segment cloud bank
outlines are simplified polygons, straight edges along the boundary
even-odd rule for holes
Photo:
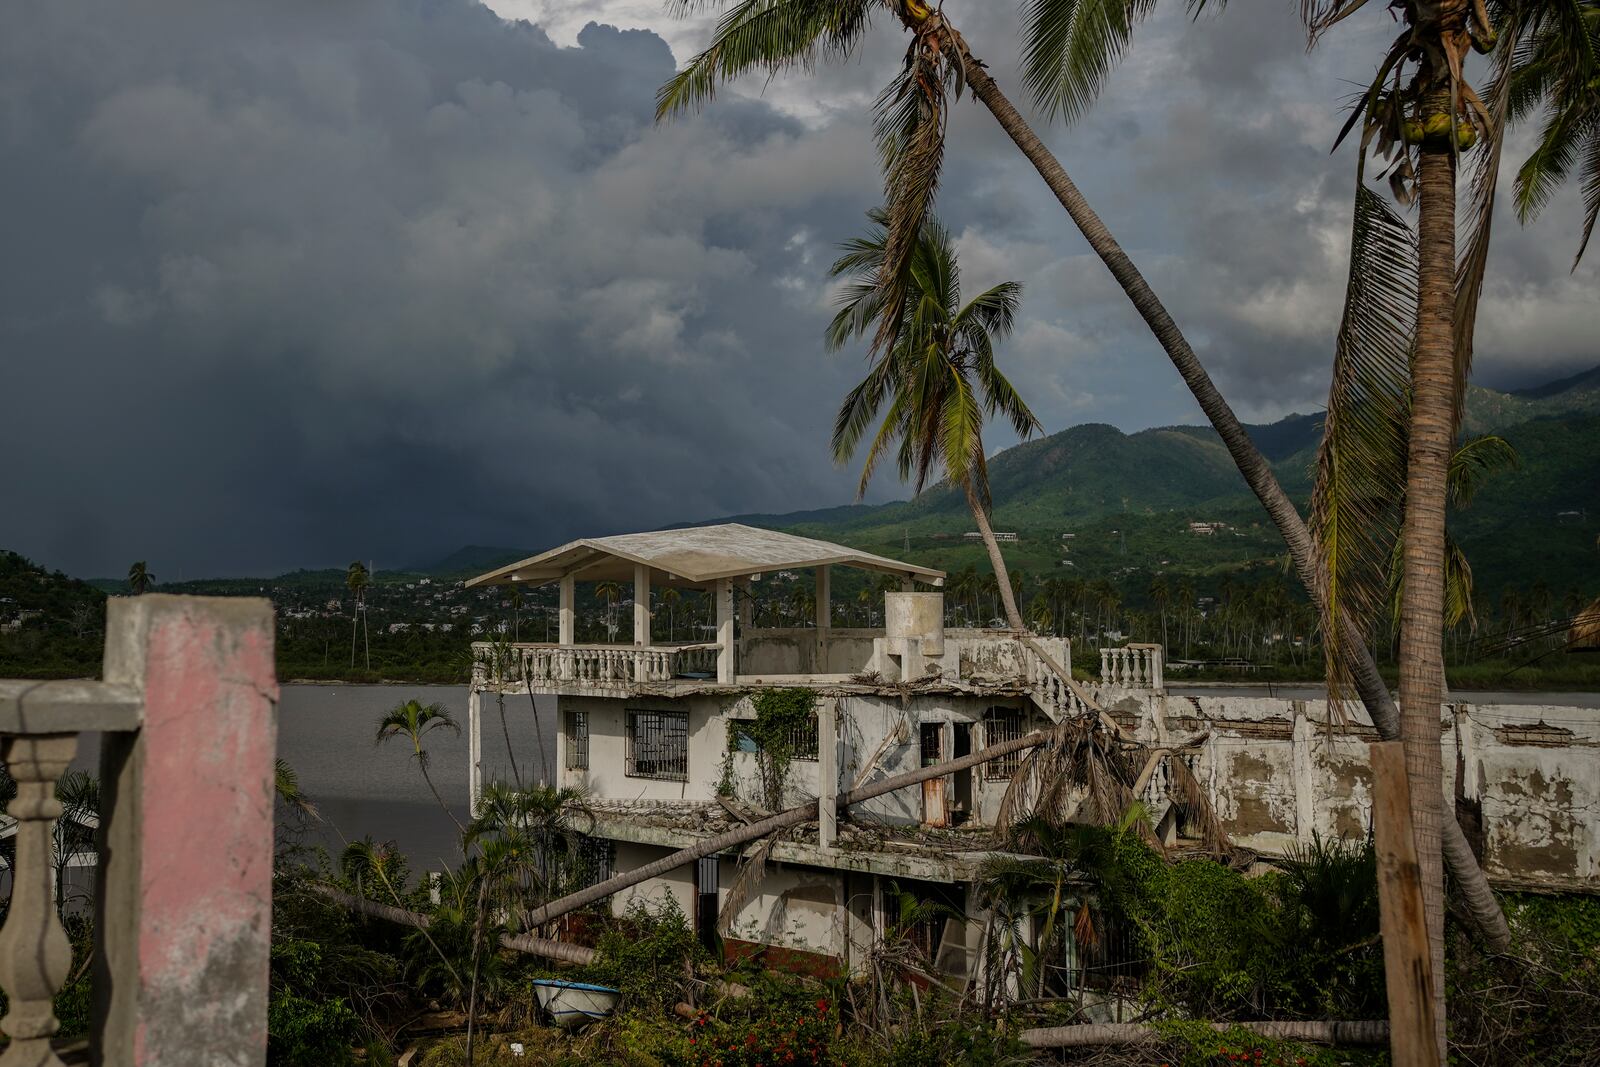
[[[832,409],[861,364],[820,352],[830,295],[825,265],[879,195],[864,102],[893,69],[904,46],[886,26],[856,64],[726,94],[700,116],[657,128],[650,117],[654,90],[704,34],[704,21],[644,28],[654,4],[587,2],[583,25],[556,5],[491,8],[469,1],[158,0],[9,4],[0,16],[0,218],[0,418],[14,451],[1,484],[0,543],[77,573],[117,573],[138,557],[164,578],[330,564],[359,556],[398,567],[470,542],[538,546],[575,536],[748,511],[820,506],[848,499],[854,477],[831,466],[824,446]],[[1155,21],[1090,122],[1049,136],[1246,413],[1267,418],[1319,400],[1345,255],[1351,166],[1327,155],[1340,96],[1371,62],[1359,39],[1307,59],[1289,17]],[[1027,283],[1023,322],[1003,355],[1049,427],[1103,420],[1131,429],[1197,415],[1120,293],[986,114],[965,102],[957,113],[940,211],[960,236],[970,291],[1010,276]],[[1528,232],[1504,225],[1480,347],[1485,375],[1544,377],[1594,361],[1594,270],[1568,276],[1563,224]],[[950,5],[1008,85],[1016,26],[989,6]]]

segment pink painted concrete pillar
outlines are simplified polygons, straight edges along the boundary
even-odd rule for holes
[[[93,1046],[96,1064],[135,1067],[258,1067],[265,1062],[269,959],[277,696],[272,605],[265,599],[146,595],[109,601],[105,680],[134,686],[144,694],[144,721],[137,732],[104,735],[102,747],[102,822]]]

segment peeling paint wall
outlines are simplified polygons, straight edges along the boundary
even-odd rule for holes
[[[657,910],[668,897],[674,901],[692,927],[694,923],[696,902],[695,867],[691,864],[670,873],[647,880],[614,895],[611,899],[612,913],[618,916],[624,915],[636,901],[643,903],[652,910]],[[671,853],[673,848],[617,841],[615,845],[614,865],[617,871],[631,870],[655,861]]]
[[[1358,838],[1368,832],[1371,816],[1371,786],[1367,745],[1378,737],[1360,705],[1346,705],[1347,726],[1328,728],[1328,702],[1264,698],[1120,695],[1116,713],[1145,743],[1175,745],[1210,732],[1188,761],[1230,834],[1241,844],[1274,855],[1310,840],[1314,832],[1326,837]],[[1600,711],[1570,707],[1539,705],[1462,705],[1448,705],[1440,724],[1446,803],[1481,808],[1485,868],[1495,882],[1509,887],[1600,892]]]
[[[761,676],[811,674],[856,675],[867,669],[874,655],[874,640],[884,636],[884,630],[861,628],[832,628],[828,630],[826,663],[818,663],[818,631],[814,628],[785,628],[754,629],[739,641],[738,670],[740,674]]]
[[[741,940],[820,953],[845,959],[847,955],[846,913],[844,891],[845,878],[842,874],[814,868],[769,863],[756,891],[751,894],[736,915],[728,935]],[[720,863],[721,892],[718,902],[724,907],[742,869],[726,859]]]
[[[594,797],[636,800],[714,800],[727,744],[723,708],[729,702],[724,698],[701,696],[678,699],[647,698],[624,700],[596,697],[562,696],[558,703],[558,778],[561,786],[582,789]],[[676,711],[688,713],[688,769],[685,781],[628,776],[626,770],[628,712],[637,710]],[[572,710],[587,714],[588,742],[588,769],[568,769],[568,714]]]

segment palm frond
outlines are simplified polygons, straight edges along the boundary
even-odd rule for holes
[[[823,58],[847,58],[866,31],[874,5],[867,0],[741,0],[720,18],[710,44],[658,91],[656,113],[658,121],[701,106],[712,98],[718,86],[754,69],[765,70],[769,78],[790,69],[810,70]]]
[[[1445,534],[1444,557],[1444,600],[1443,623],[1446,628],[1454,628],[1466,622],[1473,631],[1478,625],[1473,604],[1475,590],[1472,569],[1463,550],[1447,528]],[[1391,625],[1396,631],[1400,628],[1405,579],[1403,563],[1404,539],[1402,535],[1396,540],[1390,565],[1387,572],[1387,598]]]
[[[1482,148],[1474,157],[1467,211],[1461,225],[1468,236],[1457,266],[1454,322],[1455,366],[1455,425],[1459,427],[1463,414],[1474,349],[1476,317],[1487,267],[1498,178],[1510,105],[1512,59],[1516,50],[1508,44],[1495,51],[1486,103],[1489,121]],[[1510,40],[1516,37],[1515,26],[1506,26],[1502,31]],[[1524,10],[1521,4],[1513,6],[1516,11]]]
[[[1134,27],[1156,9],[1155,0],[1024,0],[1022,15],[1022,73],[1024,85],[1038,107],[1052,118],[1061,117],[1070,122],[1080,118],[1094,101],[1113,67],[1127,51]]]
[[[901,327],[913,260],[933,205],[943,161],[945,139],[947,66],[928,57],[915,41],[904,72],[882,92],[876,104],[875,130],[884,172],[886,219],[885,246],[878,277],[880,318],[873,348],[882,351],[891,347]]]
[[[1486,434],[1471,438],[1462,443],[1451,456],[1447,476],[1447,491],[1450,504],[1459,508],[1468,506],[1487,478],[1499,471],[1520,467],[1520,457],[1513,446],[1505,439],[1497,435]]]
[[[1416,287],[1416,246],[1410,227],[1376,194],[1358,181],[1352,229],[1351,257],[1344,310],[1338,336],[1324,434],[1319,447],[1309,526],[1322,560],[1322,627],[1331,701],[1337,705],[1347,684],[1341,651],[1344,615],[1364,627],[1383,605],[1390,550],[1398,535],[1401,503],[1397,487],[1404,485],[1409,397],[1409,355],[1412,346]]]

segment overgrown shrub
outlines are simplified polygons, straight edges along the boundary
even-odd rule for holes
[[[751,703],[756,714],[754,719],[740,722],[737,730],[730,734],[730,746],[738,745],[741,734],[755,745],[764,803],[771,811],[783,807],[783,796],[790,766],[795,756],[795,739],[815,727],[816,694],[812,689],[800,687],[763,689],[752,696]]]
[[[361,1036],[361,1022],[343,996],[331,996],[319,985],[324,970],[321,946],[308,941],[280,938],[274,940],[271,949],[272,982],[268,1010],[268,1062],[276,1067],[337,1067],[355,1062],[351,1047]]]
[[[624,1009],[631,1012],[648,1011],[669,1014],[674,1005],[684,999],[691,968],[706,955],[677,900],[667,893],[655,904],[635,897],[620,922],[599,938],[596,961],[586,970],[592,981],[617,988],[622,992]]]
[[[1487,955],[1465,930],[1452,925],[1446,971],[1452,1062],[1468,1067],[1576,1067],[1600,1061],[1600,900],[1577,896],[1543,897],[1511,895],[1504,902],[1513,927],[1514,949],[1510,956]]]

